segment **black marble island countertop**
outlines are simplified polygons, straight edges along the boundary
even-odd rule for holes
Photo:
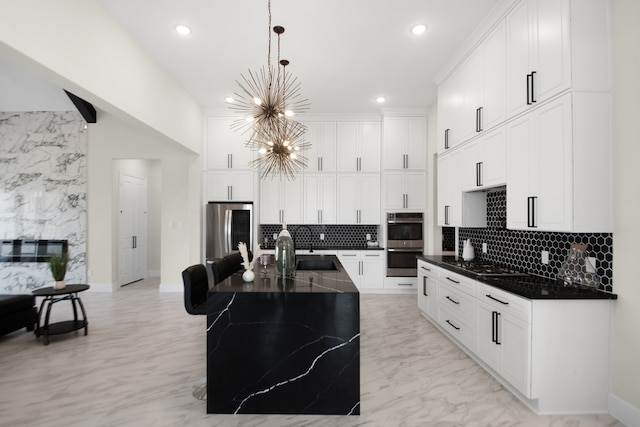
[[[531,275],[519,276],[487,276],[489,277],[478,276],[450,263],[456,259],[452,256],[425,255],[417,258],[442,268],[489,285],[528,299],[534,300],[539,299],[555,299],[559,300],[582,299],[617,299],[617,294],[592,289],[572,287],[565,287],[560,283],[553,280]]]
[[[293,279],[277,277],[274,266],[269,266],[265,272],[256,263],[254,282],[244,283],[240,273],[231,276],[209,291],[207,302],[207,413],[234,414],[293,414],[360,415],[360,346],[359,293],[335,255],[307,255],[296,256],[296,260],[329,260],[334,262],[337,269],[330,271],[296,271]]]
[[[209,293],[247,292],[262,293],[260,292],[273,293],[289,292],[294,293],[358,293],[358,289],[353,283],[343,266],[335,255],[296,255],[296,262],[303,261],[332,261],[337,269],[324,271],[302,270],[296,270],[294,277],[288,278],[278,277],[274,263],[264,269],[256,263],[253,270],[255,274],[254,282],[243,282],[242,277],[243,271],[239,271],[210,290]]]

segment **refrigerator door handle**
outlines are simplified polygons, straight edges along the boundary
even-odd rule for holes
[[[230,208],[225,211],[224,231],[225,253],[227,254],[231,252],[231,242],[232,218],[233,212]]]

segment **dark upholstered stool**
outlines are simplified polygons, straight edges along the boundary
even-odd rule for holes
[[[35,298],[33,295],[13,294],[0,294],[0,336],[17,330],[24,327],[29,331],[34,331],[37,319],[37,309],[35,306]]]

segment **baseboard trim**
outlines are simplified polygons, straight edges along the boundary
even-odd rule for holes
[[[640,408],[636,407],[617,396],[611,393],[610,392],[608,401],[609,411],[611,415],[623,423],[628,426],[640,426]]]

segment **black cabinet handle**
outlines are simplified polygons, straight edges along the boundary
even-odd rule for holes
[[[536,102],[535,95],[535,77],[536,71],[532,71],[531,74],[531,102],[534,103]]]
[[[454,283],[458,284],[461,282],[452,279],[448,277],[446,277],[446,279]]]
[[[504,305],[508,305],[510,303],[508,302],[502,301],[494,297],[489,294],[486,294],[486,297],[490,299],[500,303]]]
[[[444,147],[445,149],[449,149],[450,148],[449,143],[449,133],[450,129],[446,129],[444,132]]]
[[[497,311],[492,311],[492,342],[495,343],[496,343],[497,339],[497,332],[496,325]]]
[[[444,221],[445,225],[449,225],[449,205],[445,205],[444,210],[445,208],[444,213],[445,219]]]
[[[461,330],[459,329],[461,328],[456,326],[448,320],[446,320],[446,324],[447,323],[455,329],[457,330]]]
[[[427,277],[425,277],[427,276],[423,277],[423,294],[424,296],[428,296],[428,294],[426,292],[426,285]]]
[[[476,109],[476,132],[480,132],[483,131],[482,124],[482,115],[483,107],[480,107]]]
[[[446,296],[446,300],[447,299],[457,305],[461,304],[457,301],[456,301],[448,296]]]
[[[481,187],[479,186],[483,186],[483,162],[477,162],[476,165],[476,186]]]
[[[529,74],[527,74],[527,105],[531,105],[536,102],[535,97],[535,77],[536,71],[533,71]]]
[[[501,341],[499,339],[499,316],[502,314],[498,312],[495,312],[495,344],[497,345],[501,345]]]
[[[531,228],[533,228],[537,227],[536,214],[536,210],[537,198],[536,196],[532,196],[527,198],[527,226]]]
[[[423,266],[419,267],[424,270],[429,272],[431,271],[430,269]]]

